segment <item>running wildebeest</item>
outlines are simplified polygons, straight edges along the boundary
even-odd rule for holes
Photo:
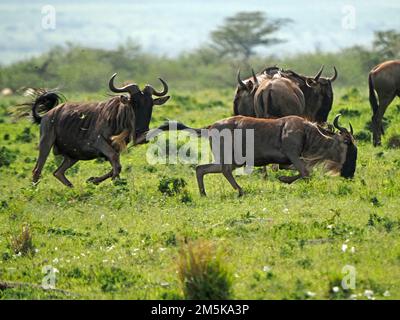
[[[109,87],[112,92],[119,93],[128,93],[128,95],[115,96],[101,102],[89,102],[81,103],[67,102],[60,104],[61,96],[56,92],[42,89],[36,90],[36,98],[31,104],[34,123],[40,124],[40,133],[39,156],[33,172],[33,183],[38,182],[43,167],[52,147],[54,154],[63,156],[63,162],[54,173],[55,177],[68,187],[72,187],[72,183],[65,177],[65,171],[75,164],[78,160],[89,160],[99,158],[105,158],[112,164],[112,171],[100,177],[91,177],[88,181],[97,184],[109,178],[116,179],[121,172],[120,153],[131,140],[135,144],[135,139],[148,131],[154,105],[162,105],[170,98],[166,95],[168,91],[168,87],[165,81],[159,78],[163,85],[163,92],[158,92],[149,84],[142,90],[135,84],[130,84],[120,88],[115,87],[114,83],[115,73],[109,81]],[[42,117],[39,112],[46,112]],[[153,95],[159,97],[154,99]]]
[[[373,145],[377,146],[381,144],[381,137],[384,133],[384,129],[382,123],[383,117],[386,110],[389,105],[394,99],[396,96],[400,97],[400,60],[393,60],[384,62],[374,67],[369,74],[368,80],[369,82],[369,99],[373,114],[372,119]],[[375,90],[377,94],[378,100],[375,94]]]
[[[164,131],[175,130],[186,130],[199,136],[208,137],[214,158],[220,160],[210,164],[196,166],[196,174],[200,195],[206,195],[204,184],[204,175],[211,173],[222,173],[234,189],[238,190],[239,196],[243,195],[243,191],[236,181],[232,173],[234,169],[246,165],[246,130],[254,130],[254,143],[251,147],[254,151],[254,166],[263,166],[271,164],[293,165],[300,173],[295,176],[283,176],[279,178],[282,182],[291,183],[300,178],[309,178],[311,168],[320,163],[324,163],[328,170],[335,172],[346,178],[353,178],[356,169],[357,149],[353,136],[353,130],[350,123],[350,131],[339,125],[338,120],[341,115],[337,115],[333,123],[334,127],[340,131],[338,133],[322,128],[317,124],[297,116],[288,116],[276,119],[270,119],[236,116],[221,120],[203,129],[194,129],[176,121],[172,127],[170,121],[154,130]],[[231,139],[226,140],[226,135],[219,134],[224,130],[230,132]],[[240,158],[244,159],[242,163],[238,163],[235,156],[236,152],[240,153]],[[213,139],[218,139],[218,143],[214,144]],[[226,162],[227,158],[233,161]],[[236,129],[240,131],[238,136]],[[226,149],[225,143],[229,143]],[[240,136],[242,140],[238,140]]]

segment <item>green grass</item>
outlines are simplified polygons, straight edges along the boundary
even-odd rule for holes
[[[400,183],[400,150],[389,149],[386,144],[390,137],[400,131],[400,110],[397,99],[389,108],[386,116],[390,123],[383,141],[383,147],[372,148],[365,125],[370,120],[370,109],[366,96],[349,89],[335,90],[335,104],[329,120],[340,110],[344,114],[340,122],[344,125],[351,121],[358,137],[368,140],[358,141],[359,157],[355,178],[350,181],[315,170],[310,180],[287,185],[280,183],[277,178],[282,172],[270,172],[267,180],[258,169],[250,175],[236,177],[246,193],[241,199],[221,175],[207,175],[205,181],[208,198],[199,197],[193,166],[181,164],[176,165],[148,164],[146,160],[147,145],[132,148],[122,156],[122,180],[118,183],[107,181],[98,186],[87,184],[86,179],[110,170],[107,162],[81,161],[66,174],[76,187],[67,189],[51,175],[57,163],[52,154],[48,159],[41,182],[36,186],[31,185],[31,171],[38,153],[39,128],[25,120],[15,123],[6,113],[8,106],[21,100],[16,98],[0,99],[0,149],[4,147],[11,161],[0,166],[0,281],[21,282],[40,285],[44,276],[41,269],[48,264],[58,269],[56,287],[71,293],[39,290],[36,286],[0,290],[0,299],[46,299],[50,298],[87,299],[183,299],[178,273],[178,256],[184,240],[209,240],[223,255],[223,261],[232,273],[232,298],[237,299],[341,299],[356,295],[358,299],[365,299],[364,290],[373,290],[375,299],[400,298]],[[196,127],[207,125],[232,113],[232,91],[203,91],[194,94],[189,92],[172,92],[173,99],[164,106],[155,108],[152,127],[162,123],[165,118],[176,119]],[[34,254],[20,255],[14,253],[11,242],[27,224],[30,230]],[[356,267],[356,289],[349,291],[332,292],[332,288],[340,285],[345,264]],[[161,192],[167,176],[185,181],[173,192]],[[104,95],[66,95],[70,100],[103,99]],[[342,251],[342,244],[348,244],[347,252]]]

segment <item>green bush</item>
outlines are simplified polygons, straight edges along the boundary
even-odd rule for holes
[[[13,162],[15,161],[16,157],[16,152],[11,150],[4,146],[0,148],[0,167],[4,166],[8,166]]]

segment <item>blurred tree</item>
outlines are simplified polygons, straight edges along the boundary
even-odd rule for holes
[[[261,46],[269,46],[286,41],[282,39],[273,37],[271,35],[280,29],[284,25],[292,21],[289,19],[267,19],[265,13],[257,11],[254,12],[240,12],[231,17],[226,18],[224,24],[211,33],[212,46],[222,55],[230,55],[234,57],[241,56],[247,61],[251,56],[255,54],[255,48]]]
[[[386,31],[379,31],[375,32],[375,38],[373,44],[374,49],[378,54],[381,60],[400,59],[400,33],[394,30],[388,30]]]

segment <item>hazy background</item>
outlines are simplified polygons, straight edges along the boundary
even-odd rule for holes
[[[314,75],[323,63],[326,67],[323,76],[331,76],[334,65],[340,71],[335,86],[364,87],[369,70],[380,61],[400,58],[400,0],[307,1],[295,0],[277,1],[247,0],[217,1],[213,0],[93,1],[60,1],[0,1],[0,89],[11,88],[14,92],[23,87],[61,87],[64,91],[103,92],[107,90],[107,79],[116,71],[120,80],[131,80],[141,83],[158,83],[157,76],[165,78],[172,88],[189,90],[215,88],[234,88],[237,69],[241,68],[243,77],[249,76],[251,68],[258,70],[276,64],[309,75]],[[292,23],[282,23],[269,37],[281,39],[283,43],[253,46],[251,54],[246,56],[235,48],[227,54],[215,47],[214,33],[226,25],[228,17],[236,16],[240,12],[265,14],[266,24],[277,19],[290,19]],[[55,29],[46,30],[41,23],[46,14],[41,11],[45,5],[53,5],[56,14]],[[353,24],[349,29],[346,25],[349,8],[355,12]],[[241,21],[232,34],[238,35],[243,29]],[[248,38],[246,33],[242,40]]]
[[[283,28],[276,34],[287,40],[287,43],[259,50],[263,53],[279,52],[283,54],[313,51],[317,48],[324,51],[334,51],[357,44],[365,45],[371,43],[375,29],[400,29],[400,1],[396,0],[375,1],[369,0],[347,1],[336,0],[324,1],[305,1],[293,0],[279,1],[257,0],[232,0],[228,1],[200,0],[104,1],[82,0],[62,1],[7,1],[1,0],[0,8],[0,62],[5,64],[47,51],[55,45],[70,42],[86,46],[113,49],[130,38],[142,45],[143,51],[175,57],[180,53],[197,48],[208,40],[209,33],[223,22],[224,18],[240,11],[264,11],[273,18],[291,18],[294,23]],[[41,25],[43,15],[41,11],[42,7],[49,4],[54,5],[56,12],[56,30],[44,30]],[[347,5],[353,5],[356,11],[356,24],[354,30],[344,30],[341,25],[344,14],[342,10]]]

